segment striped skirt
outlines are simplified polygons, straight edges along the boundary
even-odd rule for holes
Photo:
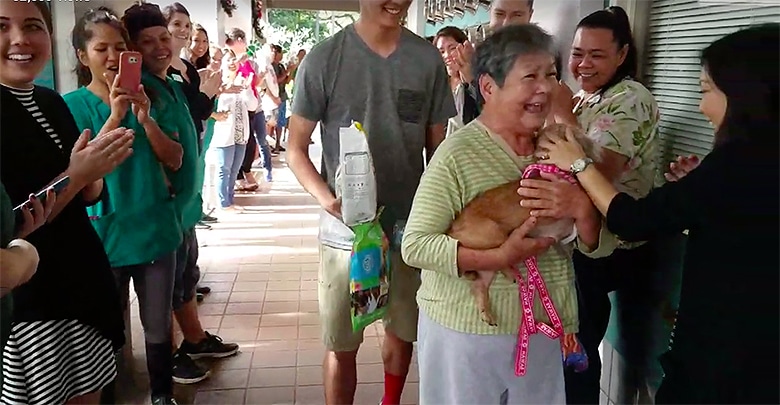
[[[99,334],[95,328],[83,324],[75,320],[50,320],[48,321],[18,322],[12,326],[11,333],[3,353],[3,382],[0,400],[3,404],[62,404],[72,398],[98,391],[114,379],[116,375],[116,363],[111,342]]]

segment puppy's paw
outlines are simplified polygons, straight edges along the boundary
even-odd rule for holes
[[[482,320],[482,321],[493,327],[497,326],[497,323],[491,311],[487,310],[483,310],[480,312],[480,316]]]

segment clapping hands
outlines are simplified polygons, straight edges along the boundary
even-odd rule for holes
[[[91,132],[88,128],[79,137],[72,150],[68,172],[72,182],[82,186],[90,184],[110,173],[120,164],[132,154],[132,146],[134,138],[134,131],[121,127],[102,134],[90,140]]]

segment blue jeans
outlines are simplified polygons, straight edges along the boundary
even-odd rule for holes
[[[267,140],[266,127],[266,122],[264,112],[258,111],[254,116],[254,134],[257,144],[260,149],[260,153],[263,163],[263,168],[269,173],[272,171],[272,157],[269,145]]]
[[[245,153],[246,145],[239,145],[235,144],[230,146],[217,148],[217,154],[219,171],[218,178],[218,196],[222,207],[225,208],[233,205],[234,199],[234,184],[237,178]]]

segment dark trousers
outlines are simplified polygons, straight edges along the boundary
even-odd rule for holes
[[[607,258],[591,259],[576,251],[573,256],[577,283],[580,328],[578,336],[589,358],[589,367],[585,372],[575,373],[570,367],[565,370],[567,404],[599,404],[601,372],[602,366],[598,348],[606,333],[612,308],[608,293],[615,291],[619,305],[617,316],[621,324],[620,333],[624,346],[621,352],[629,365],[630,370],[622,382],[629,385],[640,384],[648,367],[647,362],[652,325],[643,314],[658,306],[653,304],[659,299],[657,294],[652,291],[654,272],[656,265],[656,253],[652,242],[630,250],[619,249]]]
[[[239,171],[237,179],[242,180],[245,178],[244,173],[249,173],[251,171],[252,164],[254,160],[255,153],[257,150],[257,142],[254,136],[249,136],[244,156],[243,162]],[[254,134],[256,130],[255,125],[255,112],[249,112],[249,126],[250,134]]]

